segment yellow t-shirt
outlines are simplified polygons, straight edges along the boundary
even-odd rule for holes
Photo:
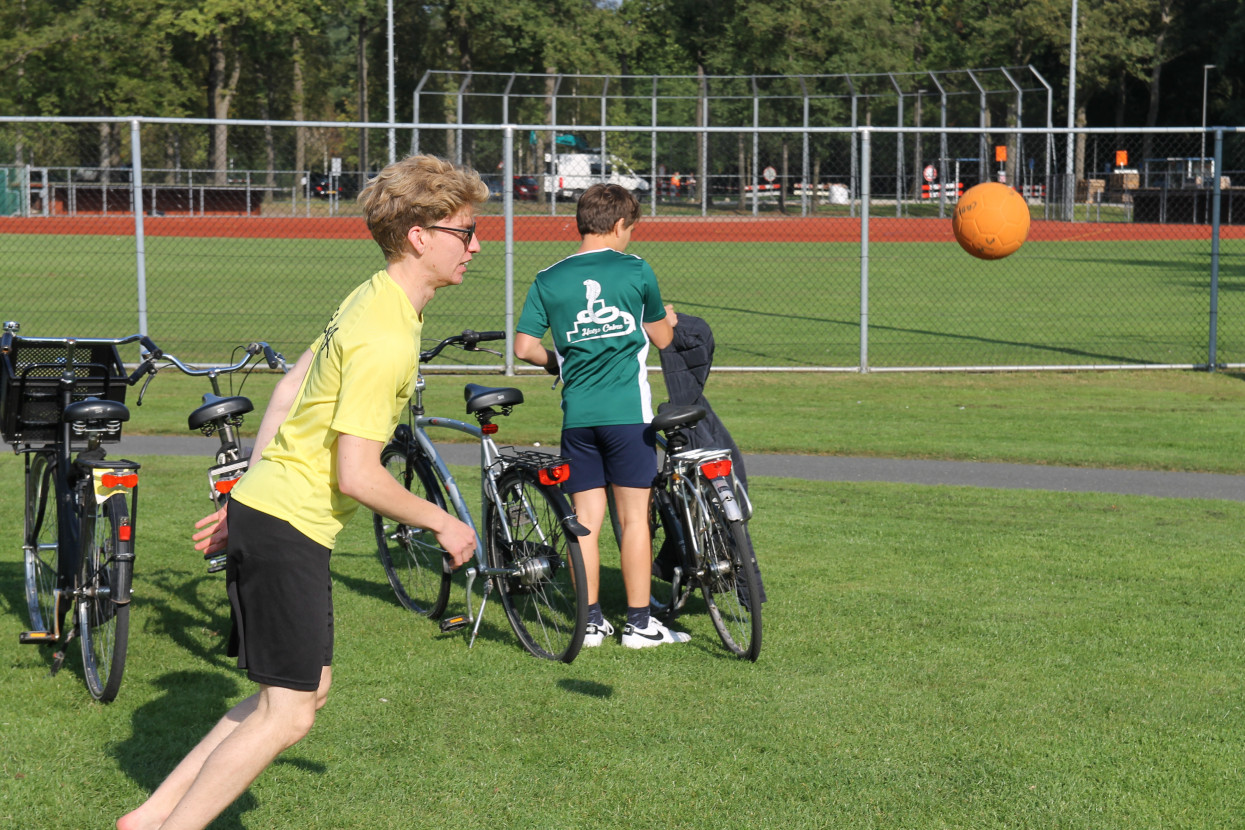
[[[423,319],[401,289],[383,269],[357,288],[345,299],[311,349],[316,353],[287,416],[257,462],[240,481],[230,495],[253,508],[286,521],[313,540],[329,548],[359,504],[338,492],[336,437],[342,433],[381,442],[389,440],[413,392]]]

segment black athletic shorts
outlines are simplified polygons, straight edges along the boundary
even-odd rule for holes
[[[312,692],[318,688],[323,667],[331,665],[333,645],[333,618],[329,561],[331,549],[316,543],[285,521],[231,500],[227,516],[229,532],[226,565],[227,592],[230,599],[233,625],[228,650],[255,683]]]
[[[647,424],[570,428],[562,431],[560,452],[570,461],[571,476],[563,486],[564,492],[573,493],[603,487],[608,483],[622,487],[647,488],[651,486],[657,471],[657,459],[655,447],[655,430]]]

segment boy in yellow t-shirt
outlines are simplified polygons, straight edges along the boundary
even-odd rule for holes
[[[153,828],[203,828],[226,807],[284,750],[308,734],[331,684],[332,614],[329,556],[337,534],[359,505],[408,525],[432,530],[457,567],[475,550],[475,534],[468,525],[403,488],[381,465],[380,453],[410,399],[418,360],[423,309],[439,288],[461,283],[469,262],[481,247],[474,234],[476,208],[489,194],[476,172],[433,157],[414,156],[387,166],[359,195],[371,233],[386,255],[387,267],[356,288],[341,304],[320,335],[277,386],[261,423],[250,468],[232,492],[230,505],[197,523],[196,548],[209,556],[227,549],[226,580],[233,620],[230,650],[260,690],[231,709],[139,808],[117,820],[118,830]]]

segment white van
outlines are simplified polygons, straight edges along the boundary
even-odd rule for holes
[[[560,153],[556,155],[556,169],[553,154],[545,153],[546,171],[543,188],[545,193],[556,193],[558,198],[576,200],[590,185],[602,182],[617,184],[629,189],[642,201],[650,189],[649,183],[634,172],[624,161],[610,153],[604,172],[601,168],[601,157],[599,153]]]

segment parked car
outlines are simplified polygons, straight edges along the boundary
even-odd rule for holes
[[[536,199],[539,191],[539,184],[535,178],[530,176],[513,176],[513,187],[514,199],[522,201],[531,201]],[[482,178],[489,190],[489,198],[500,201],[503,197],[502,186],[502,178],[498,176],[486,176]]]
[[[354,173],[344,173],[335,177],[325,173],[312,173],[308,179],[309,192],[312,197],[327,199],[334,195],[334,189],[339,199],[352,199],[356,197],[360,189],[358,183],[358,176]]]

